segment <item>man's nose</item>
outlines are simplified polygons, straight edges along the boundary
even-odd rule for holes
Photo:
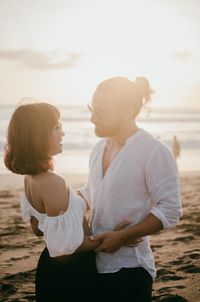
[[[95,112],[92,112],[91,115],[90,122],[94,124],[95,124],[96,120],[96,116]]]

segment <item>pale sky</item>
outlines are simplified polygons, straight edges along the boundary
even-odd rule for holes
[[[154,105],[159,107],[164,106],[200,108],[200,0],[194,0],[0,0],[0,104],[7,103],[17,103],[24,97],[31,97],[56,103],[73,104],[85,104],[91,101],[91,96],[97,84],[108,77],[123,75],[131,79],[141,75],[146,76],[155,90]]]

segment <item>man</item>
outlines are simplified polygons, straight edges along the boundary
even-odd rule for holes
[[[96,144],[91,154],[89,164],[89,176],[87,185],[78,191],[90,205],[90,224],[92,232],[91,240],[102,240],[97,249],[96,263],[99,274],[99,295],[103,301],[127,301],[144,302],[151,301],[152,283],[156,275],[154,259],[151,250],[148,236],[164,229],[170,228],[176,225],[181,215],[181,209],[177,168],[172,154],[165,146],[146,131],[138,127],[135,120],[142,107],[150,98],[149,82],[146,78],[140,77],[134,82],[122,77],[115,77],[102,82],[97,88],[93,96],[92,105],[89,107],[91,111],[91,121],[95,126],[95,134],[103,139]],[[114,226],[122,221],[129,221],[130,225],[117,231],[113,231]],[[144,238],[137,246],[132,247],[130,243],[139,238]]]

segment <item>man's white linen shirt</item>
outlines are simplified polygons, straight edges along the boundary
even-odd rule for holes
[[[107,139],[101,139],[95,146],[91,154],[89,162],[89,175],[87,185],[79,190],[90,205],[90,224],[93,235],[111,230],[119,223],[125,220],[131,221],[131,226],[141,221],[150,213],[156,216],[162,223],[164,230],[173,227],[177,224],[182,213],[179,188],[179,178],[176,163],[170,150],[163,144],[142,128],[136,133],[127,139],[125,144],[114,159],[108,168],[104,177],[102,171],[102,161]],[[144,267],[151,275],[154,280],[156,276],[156,272],[154,258],[150,247],[149,236],[146,236],[138,246],[134,247],[123,247],[114,253],[98,252],[96,260],[97,268],[100,273],[116,272],[123,267]]]

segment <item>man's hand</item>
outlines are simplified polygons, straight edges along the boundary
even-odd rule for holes
[[[124,241],[123,231],[119,231],[121,230],[117,231],[111,231],[103,233],[96,235],[90,236],[90,240],[93,241],[98,241],[99,239],[100,243],[99,245],[95,250],[95,252],[100,252],[100,251],[109,253],[113,253],[115,252],[123,246],[130,247],[134,247],[138,245],[142,240],[141,238],[134,238],[127,242]]]
[[[155,233],[162,230],[163,228],[162,222],[154,215],[150,213],[140,222],[136,224],[129,227],[124,227],[128,225],[128,221],[124,221],[116,226],[115,230],[96,235],[90,237],[90,240],[94,241],[99,240],[101,241],[100,245],[96,248],[96,252],[102,251],[112,253],[116,251],[123,246],[135,246],[141,242],[143,236],[147,236]],[[117,227],[117,232],[116,230]]]
[[[95,252],[100,252],[100,251],[109,253],[113,253],[123,246],[124,245],[123,238],[121,231],[110,231],[108,232],[103,233],[96,235],[90,236],[90,240],[93,241],[101,241],[101,242],[97,248],[96,247]]]
[[[113,231],[118,231],[122,230],[126,227],[132,223],[128,220],[123,220],[123,221],[119,223],[114,227]]]

